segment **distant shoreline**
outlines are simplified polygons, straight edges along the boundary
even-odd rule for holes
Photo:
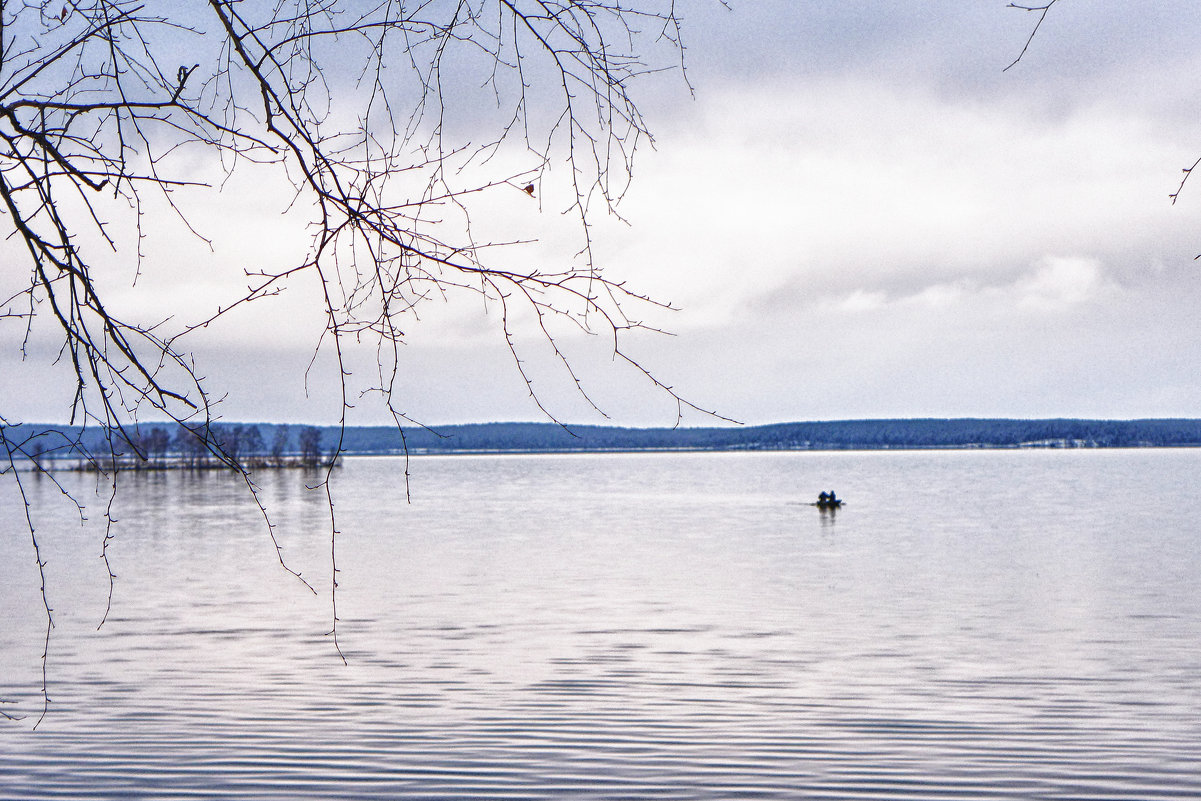
[[[403,436],[395,427],[373,426],[334,427],[288,426],[268,423],[214,424],[213,435],[221,443],[231,443],[230,454],[253,466],[266,462],[325,461],[338,442],[343,456],[533,454],[686,452],[726,452],[1112,449],[1201,447],[1201,419],[1090,420],[1084,419],[926,418],[803,422],[741,427],[675,428],[627,428],[608,426],[562,426],[552,423],[490,423],[405,429]],[[28,424],[0,428],[0,434],[21,452],[59,465],[68,460],[87,460],[87,454],[101,454],[108,463],[114,454],[124,468],[155,469],[155,464],[199,458],[187,432],[172,424],[144,424],[129,435],[138,442],[137,448],[118,437],[111,437],[117,453],[110,454],[110,436],[102,429]],[[150,458],[136,466],[138,452]]]
[[[410,456],[552,455],[621,454],[660,453],[668,454],[707,453],[821,453],[947,451],[1015,451],[1019,450],[1040,451],[1063,450],[1184,450],[1201,448],[1201,444],[1161,445],[1045,445],[1032,443],[1015,445],[976,445],[878,446],[865,447],[847,446],[748,448],[729,447],[717,448],[654,447],[636,448],[474,449],[411,449],[407,454],[403,451],[383,452],[343,452],[342,456],[349,458],[364,457],[388,458]]]

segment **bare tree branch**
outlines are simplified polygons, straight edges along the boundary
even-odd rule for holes
[[[1059,0],[1050,0],[1043,5],[1031,6],[1022,5],[1015,3],[1010,3],[1007,7],[1021,10],[1038,14],[1038,18],[1022,48],[1017,57],[1001,71],[1008,71],[1022,60],[1046,18],[1050,10]]]
[[[498,318],[500,334],[535,404],[550,420],[560,419],[535,385],[518,342],[526,331],[545,341],[565,383],[603,415],[560,342],[561,330],[606,338],[615,359],[651,381],[682,411],[697,408],[624,352],[629,332],[659,330],[634,311],[671,309],[607,275],[595,256],[592,227],[596,214],[614,215],[633,178],[635,153],[653,140],[631,92],[636,81],[664,69],[683,69],[682,23],[674,0],[279,0],[268,4],[220,0],[188,4],[160,0],[0,0],[0,213],[28,268],[28,283],[0,306],[0,323],[20,324],[23,357],[35,328],[53,327],[75,391],[65,419],[106,431],[108,458],[83,455],[118,481],[120,451],[150,458],[139,421],[168,421],[218,463],[239,475],[262,516],[282,567],[315,593],[318,589],[288,564],[249,468],[217,430],[219,393],[210,388],[193,355],[194,339],[232,311],[286,291],[290,278],[315,277],[326,327],[312,355],[329,352],[341,395],[340,431],[359,398],[378,399],[401,431],[415,422],[403,411],[402,346],[406,328],[424,305],[474,294]],[[174,269],[142,246],[162,229],[159,211],[168,212],[205,245],[212,243],[193,221],[187,193],[212,197],[246,167],[275,172],[291,189],[290,211],[307,219],[311,240],[304,256],[284,266],[248,265],[246,287],[191,321],[169,311],[147,321],[110,303],[112,264],[130,265],[132,278]],[[546,268],[520,248],[525,238],[477,234],[489,205],[515,197],[550,204],[575,222],[577,245]],[[319,482],[329,503],[331,636],[337,650],[338,525],[328,466]],[[350,385],[350,351],[365,346],[375,356],[375,383],[367,389]],[[47,652],[53,620],[33,518],[26,515],[47,616]],[[110,581],[107,618],[116,576],[108,547],[116,531],[110,498],[101,553]],[[0,429],[10,474],[32,457]]]

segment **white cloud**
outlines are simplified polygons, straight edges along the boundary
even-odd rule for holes
[[[1123,116],[1112,108],[1090,107],[1061,119],[1045,119],[1036,108],[1009,101],[998,105],[944,98],[917,87],[897,87],[860,78],[815,86],[730,87],[661,139],[661,151],[644,163],[639,187],[626,209],[635,227],[609,233],[618,265],[654,265],[645,276],[631,267],[631,277],[681,302],[697,322],[710,315],[718,325],[733,318],[744,303],[800,285],[813,296],[861,291],[911,294],[928,286],[966,280],[986,286],[1012,280],[1045,253],[1074,252],[1123,264],[1131,253],[1162,260],[1187,250],[1190,220],[1166,201],[1171,166],[1184,152],[1149,120]]]
[[[841,311],[851,313],[858,313],[875,311],[883,307],[887,301],[887,296],[881,292],[872,292],[856,289],[837,302],[836,308]]]
[[[858,289],[820,306],[846,313],[880,312],[889,307],[910,309],[917,313],[939,312],[978,317],[982,314],[994,316],[1027,313],[1049,314],[1066,312],[1091,303],[1113,300],[1121,290],[1117,284],[1107,278],[1099,260],[1085,257],[1045,257],[1014,280],[998,284],[985,284],[967,280],[932,284],[909,294],[890,297],[883,292]]]
[[[1078,258],[1047,257],[1039,266],[1036,272],[1020,280],[1016,285],[1020,293],[1019,305],[1042,311],[1059,311],[1086,303],[1111,286],[1103,276],[1101,265],[1094,259]]]

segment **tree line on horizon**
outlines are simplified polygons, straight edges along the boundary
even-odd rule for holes
[[[332,457],[321,448],[326,435],[342,442],[341,454],[380,455],[407,453],[616,451],[623,450],[863,450],[945,448],[1066,448],[1201,447],[1201,419],[1097,420],[1061,419],[961,419],[898,419],[801,422],[748,427],[672,428],[628,428],[608,426],[562,426],[552,423],[490,423],[448,426],[405,432],[404,438],[395,427],[323,427],[260,423],[216,424],[211,432],[225,452],[253,467],[319,466]],[[219,465],[195,432],[185,426],[149,425],[132,430],[127,438],[113,441],[119,465],[137,468],[174,467],[199,468]],[[113,432],[98,428],[65,430],[60,426],[26,425],[9,429],[10,439],[20,433],[31,445],[25,450],[45,459],[83,458],[85,452],[106,452]]]
[[[1087,447],[1178,447],[1201,446],[1201,419],[1096,420],[1064,419],[1023,420],[1015,419],[960,418],[956,419],[892,419],[796,422],[747,427],[629,428],[609,426],[562,426],[551,423],[492,423],[450,426],[406,432],[403,443],[394,427],[348,428],[343,435],[347,453],[445,452],[466,451],[552,452],[624,450],[855,450],[945,448]]]

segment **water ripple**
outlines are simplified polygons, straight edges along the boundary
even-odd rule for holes
[[[61,610],[50,648],[51,715],[31,732],[41,704],[37,598],[4,590],[0,698],[25,720],[0,728],[0,801],[174,799],[731,799],[1175,799],[1201,796],[1201,643],[1201,562],[1192,525],[1201,514],[1191,488],[1201,457],[1191,453],[1148,462],[1146,454],[1022,457],[1016,454],[758,455],[423,461],[427,489],[412,506],[379,511],[390,468],[380,460],[345,467],[339,637],[349,665],[332,652],[326,601],[308,596],[270,562],[246,558],[262,541],[253,515],[208,518],[208,505],[233,503],[212,480],[204,493],[184,493],[178,475],[121,496],[123,528],[111,551],[120,574],[114,611],[101,630],[83,611],[107,592],[106,576],[50,574],[48,588]],[[301,489],[274,484],[279,535],[306,575],[321,575],[329,538]],[[811,475],[833,475],[863,498],[831,528],[792,502],[792,486]],[[1129,517],[1115,497],[1149,490],[1149,475],[1178,517],[1175,525]],[[75,525],[46,543],[51,565],[72,564],[70,547],[94,561],[94,541]],[[910,508],[905,497],[936,484],[945,492],[976,499],[969,509]],[[1065,511],[1054,491],[1066,471],[1095,495],[1090,506]],[[489,470],[520,472],[526,493],[518,497],[478,475]],[[155,518],[154,530],[135,527],[140,514]]]

